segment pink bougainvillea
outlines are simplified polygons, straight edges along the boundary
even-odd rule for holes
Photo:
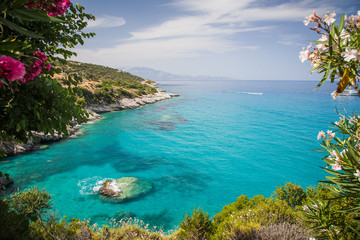
[[[48,15],[54,17],[61,15],[63,15],[70,6],[71,4],[70,0],[52,0],[48,1],[44,0],[36,1],[38,0],[29,0],[26,5],[29,8],[34,8],[42,10],[47,12]]]
[[[0,88],[2,88],[4,83],[8,82],[9,83],[16,81],[20,84],[24,84],[28,82],[32,82],[36,76],[38,76],[43,70],[50,71],[52,65],[46,63],[48,59],[44,53],[40,51],[34,51],[32,55],[36,58],[33,61],[25,66],[23,63],[12,58],[4,55],[0,57]]]
[[[24,76],[25,82],[23,81],[19,82],[21,84],[31,81],[33,81],[36,76],[37,76],[45,69],[48,71],[50,71],[51,66],[50,64],[46,64],[47,60],[47,58],[45,54],[43,52],[39,51],[34,51],[33,56],[35,56],[37,59],[26,67],[27,71],[26,75]]]
[[[4,55],[0,57],[0,78],[4,78],[8,80],[10,82],[23,78],[26,72],[25,70],[25,66],[19,61],[16,60],[11,57],[9,57]]]

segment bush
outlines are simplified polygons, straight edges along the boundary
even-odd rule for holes
[[[180,229],[177,234],[178,239],[194,240],[209,239],[209,237],[212,233],[213,229],[212,221],[209,217],[209,215],[202,210],[198,209],[194,209],[194,210],[191,217],[187,214],[186,213],[185,218],[180,224]]]
[[[277,199],[286,201],[290,207],[294,209],[297,206],[302,206],[304,201],[306,198],[306,193],[304,189],[298,185],[288,182],[289,183],[285,183],[285,186],[277,187],[273,195]]]

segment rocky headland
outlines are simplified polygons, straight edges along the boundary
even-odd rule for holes
[[[87,105],[85,109],[89,112],[88,121],[92,121],[97,120],[101,118],[101,113],[131,109],[135,109],[142,106],[164,100],[170,99],[174,97],[180,95],[165,92],[157,88],[158,92],[156,93],[144,95],[134,98],[124,98],[120,99],[113,103],[95,104],[91,104]],[[0,146],[0,151],[5,152],[8,156],[20,154],[31,151],[40,149],[42,144],[64,140],[63,136],[56,133],[54,135],[35,132],[33,134],[35,138],[29,139],[27,143],[19,143],[15,141],[7,142],[3,142]],[[70,137],[71,136],[78,132],[82,124],[77,124],[77,122],[73,122],[71,127],[71,124],[67,128]]]
[[[147,104],[151,104],[160,101],[170,99],[174,97],[179,95],[171,93],[167,93],[163,91],[158,89],[158,93],[149,94],[141,96],[134,98],[124,98],[120,99],[113,103],[107,104],[92,104],[87,106],[88,109],[94,111],[92,112],[101,113],[110,112],[115,111],[131,109],[135,109],[142,106]]]

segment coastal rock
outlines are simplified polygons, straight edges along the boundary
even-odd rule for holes
[[[103,183],[103,185],[99,190],[99,194],[110,197],[116,197],[118,194],[118,190],[117,192],[116,186],[113,185],[111,181],[107,180]]]
[[[94,104],[87,107],[89,109],[97,113],[102,113],[114,111],[124,110],[131,109],[135,109],[147,104],[151,104],[160,101],[173,98],[179,96],[178,94],[175,94],[163,92],[158,90],[158,92],[153,94],[150,94],[142,96],[135,98],[124,98],[119,100],[114,103],[108,104]]]
[[[152,189],[152,183],[146,180],[133,177],[123,177],[112,181],[108,181],[108,180],[104,182],[102,187],[99,189],[99,193],[102,200],[113,203],[119,203],[135,199],[145,195],[149,193]]]
[[[41,144],[47,143],[48,142],[52,142],[61,141],[63,138],[63,136],[58,134],[55,131],[54,135],[49,134],[45,134],[41,132],[32,132],[32,133],[34,137],[33,139],[29,139],[26,143],[19,143],[15,141],[5,142],[3,142],[0,146],[0,151],[2,151],[6,153],[4,154],[11,155],[15,155],[20,154],[34,150],[37,150],[41,148]],[[79,130],[80,126],[76,121],[72,121],[73,126],[67,126],[67,130],[70,136],[74,134]],[[86,109],[86,110],[89,114],[88,121],[93,121],[97,119],[101,118],[101,116],[90,109]]]
[[[0,191],[3,187],[5,189],[9,186],[14,183],[13,179],[9,178],[11,177],[5,176],[4,177],[1,173],[2,176],[0,178]]]

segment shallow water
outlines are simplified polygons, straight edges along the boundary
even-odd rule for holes
[[[84,126],[78,137],[54,144],[48,148],[28,154],[4,159],[0,161],[0,171],[9,173],[16,183],[14,187],[26,188],[35,185],[46,188],[51,195],[59,215],[81,218],[90,218],[92,223],[104,224],[106,220],[127,212],[152,225],[163,226],[166,230],[171,229],[178,225],[186,212],[191,213],[194,207],[200,207],[212,215],[220,211],[223,206],[236,200],[239,195],[244,194],[251,196],[259,194],[270,196],[277,185],[290,181],[295,182],[304,187],[317,184],[317,181],[324,179],[325,173],[320,169],[322,154],[316,151],[320,146],[316,139],[317,133],[321,130],[331,129],[331,122],[339,119],[337,111],[344,113],[344,106],[349,113],[359,112],[360,100],[356,97],[339,97],[335,101],[328,94],[337,86],[328,84],[316,91],[312,91],[317,83],[302,81],[231,81],[185,82],[162,82],[160,87],[174,93],[180,93],[180,97],[132,110],[103,114],[103,119]],[[153,189],[150,194],[137,199],[119,204],[108,203],[101,200],[96,191],[104,180],[129,176],[147,179],[153,183]]]

